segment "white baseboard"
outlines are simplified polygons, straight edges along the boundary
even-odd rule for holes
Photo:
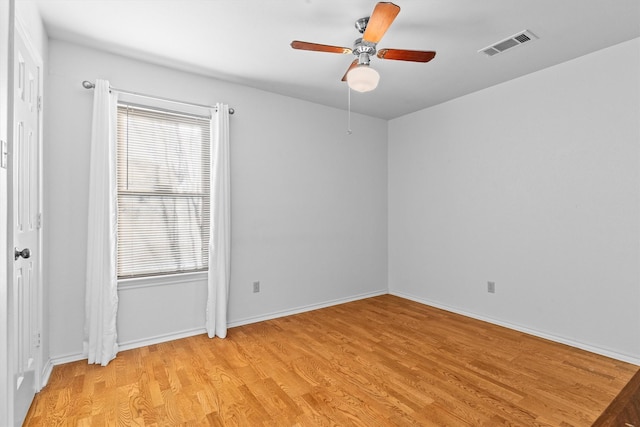
[[[368,298],[387,294],[389,292],[385,289],[377,291],[361,294],[345,298],[331,300],[320,303],[297,307],[297,308],[285,310],[269,313],[264,315],[249,317],[232,321],[228,325],[229,328],[245,325],[287,316],[293,315],[328,307]]]
[[[230,328],[301,313],[372,297],[387,294],[387,289],[377,291],[353,296],[345,298],[331,300],[316,304],[302,306],[292,309],[274,312],[262,315],[240,319],[229,322],[228,327]],[[175,340],[206,333],[206,329],[203,327],[150,337],[119,343],[119,350],[123,351]],[[86,359],[82,353],[54,357],[48,361],[51,366],[48,370],[47,380],[53,367],[54,366]]]
[[[53,366],[55,366],[63,364],[70,363],[82,360],[87,359],[87,357],[81,353],[74,353],[65,355],[59,356],[51,358],[49,362]]]
[[[559,343],[625,362],[640,366],[640,358],[597,347],[570,339],[543,332],[507,322],[459,309],[412,295],[400,292],[390,291],[389,294],[410,300],[457,314],[483,321],[500,326]]]
[[[200,328],[197,328],[170,333],[141,339],[124,342],[118,344],[120,351],[123,351],[161,343],[185,338],[206,333],[206,329],[204,327]]]
[[[54,365],[53,364],[51,359],[48,359],[45,363],[42,370],[41,375],[41,380],[40,389],[41,389],[46,386],[49,380]]]
[[[344,298],[331,300],[316,304],[306,305],[291,309],[274,312],[262,315],[233,320],[227,326],[231,328],[297,314],[363,299],[388,294],[393,295],[461,315],[490,323],[535,336],[629,363],[640,366],[640,358],[605,349],[562,337],[481,315],[401,292],[389,292],[385,289]],[[206,333],[205,327],[188,330],[120,343],[119,347],[122,351],[184,338]],[[43,386],[47,383],[53,366],[82,360],[87,358],[81,353],[55,357],[49,360],[43,369]]]
[[[198,328],[196,329],[188,330],[167,334],[119,343],[119,351],[123,351],[161,343],[175,340],[201,334],[207,331],[203,328]],[[47,381],[50,374],[51,369],[55,366],[87,359],[87,357],[81,353],[74,353],[52,358],[48,362],[51,366],[47,375]]]

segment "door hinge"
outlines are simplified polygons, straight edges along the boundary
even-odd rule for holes
[[[8,150],[7,145],[7,141],[5,140],[0,140],[0,168],[4,168],[5,169],[7,168]]]
[[[41,334],[38,330],[38,332],[34,332],[33,337],[33,346],[36,348],[40,347],[41,343]]]
[[[38,213],[37,215],[36,224],[37,229],[41,229],[42,227],[42,213]]]
[[[42,97],[40,94],[37,99],[37,108],[39,112],[42,111]]]

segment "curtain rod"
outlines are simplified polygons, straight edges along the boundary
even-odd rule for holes
[[[168,98],[161,97],[144,94],[136,92],[128,91],[110,87],[110,89],[119,92],[131,95],[134,95],[148,98],[157,99],[169,102],[180,104],[193,106],[205,108],[215,108],[217,107],[206,105],[193,103],[176,100]],[[94,89],[96,84],[86,80],[82,82],[82,86],[86,89]],[[233,115],[235,111],[233,108],[229,108],[229,114]]]

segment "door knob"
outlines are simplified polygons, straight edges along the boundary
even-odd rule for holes
[[[16,248],[15,247],[14,258],[16,260],[20,257],[26,259],[30,258],[30,250],[27,248],[26,248],[22,250],[21,251]]]

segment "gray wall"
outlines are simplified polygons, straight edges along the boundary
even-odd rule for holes
[[[50,39],[45,125],[46,272],[49,278],[49,316],[51,355],[55,363],[78,358],[82,350],[87,225],[88,171],[92,93],[80,87],[83,80],[108,79],[114,87],[202,104],[229,103],[237,112],[231,117],[232,219],[232,271],[229,318],[232,325],[387,292],[387,263],[387,121],[353,114],[353,135],[346,135],[346,112],[188,73],[149,64]],[[120,344],[132,346],[204,331],[205,282],[197,277],[189,282],[121,288],[118,324]],[[252,293],[252,281],[261,281],[261,293]]]
[[[640,364],[640,136],[639,39],[634,40],[389,122],[354,114],[351,137],[345,134],[346,112],[51,40],[45,122],[45,206],[51,355],[55,362],[79,358],[84,308],[84,265],[91,94],[79,85],[83,79],[108,78],[114,86],[199,103],[227,102],[238,111],[231,119],[233,252],[230,323],[239,324],[380,293],[389,292]],[[132,345],[200,332],[204,319],[204,283],[197,278],[188,283],[121,289],[120,342]],[[250,283],[260,279],[263,292],[253,295]],[[486,281],[496,281],[496,294],[486,293]]]
[[[389,290],[393,293],[631,361],[640,363],[640,89],[640,39],[636,39],[389,122]],[[487,281],[496,281],[496,294],[487,294]]]

